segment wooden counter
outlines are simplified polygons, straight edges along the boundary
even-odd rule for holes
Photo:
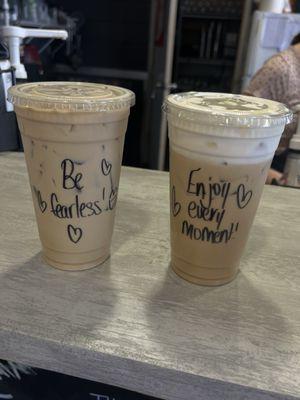
[[[41,260],[40,247],[23,154],[0,154],[1,184],[0,205],[0,357],[42,368],[97,381],[165,399],[261,400],[280,399],[300,399],[300,191],[277,187],[266,187],[237,279],[225,286],[214,288],[197,287],[182,280],[169,270],[168,173],[123,168],[111,259],[100,267],[82,272],[63,272],[47,266]]]

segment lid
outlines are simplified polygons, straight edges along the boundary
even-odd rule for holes
[[[169,95],[164,103],[163,108],[170,116],[174,116],[180,119],[204,123],[210,125],[217,125],[233,127],[258,128],[269,127],[287,124],[292,121],[293,113],[284,105],[274,101],[249,96],[220,93],[191,92]]]
[[[41,111],[76,112],[94,112],[111,111],[125,109],[134,105],[135,101],[135,96],[133,92],[127,89],[110,85],[82,82],[39,82],[35,83],[27,83],[14,86],[9,89],[8,100],[18,107],[26,108],[30,108]]]

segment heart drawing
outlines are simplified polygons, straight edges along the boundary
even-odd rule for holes
[[[118,188],[112,188],[110,193],[109,200],[109,209],[112,210],[115,208],[117,200]]]
[[[108,175],[110,174],[112,166],[112,164],[105,159],[103,158],[101,162],[101,167],[103,175],[107,176]]]
[[[74,244],[78,243],[82,236],[83,232],[81,228],[77,227],[77,228],[70,224],[67,226],[67,230],[69,238]]]
[[[176,217],[178,215],[181,210],[181,205],[180,203],[176,201],[176,197],[175,188],[173,185],[172,189],[172,193],[171,206],[173,216]]]
[[[41,211],[43,214],[46,211],[47,207],[47,202],[42,199],[41,192],[34,186],[33,185],[33,190],[37,199],[38,204]]]
[[[40,199],[38,203],[39,203],[39,207],[42,213],[44,213],[47,207],[47,205],[46,201],[45,201],[41,199]]]
[[[250,201],[252,197],[252,190],[246,191],[244,184],[240,184],[237,189],[237,193],[236,191],[237,197],[237,204],[240,209],[242,209],[246,207]]]

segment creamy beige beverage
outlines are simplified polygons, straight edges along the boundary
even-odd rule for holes
[[[197,282],[208,283],[211,279],[215,282],[225,282],[231,279],[237,271],[239,262],[244,249],[259,201],[271,160],[267,160],[250,165],[240,164],[231,164],[221,160],[217,163],[212,163],[204,159],[200,161],[192,160],[171,149],[170,160],[171,223],[172,264],[175,271],[186,279]]]
[[[44,259],[51,265],[61,269],[74,270],[86,269],[102,263],[109,257],[118,191],[124,140],[130,108],[134,102],[134,95],[131,91],[121,88],[99,84],[63,82],[47,82],[19,85],[12,88],[10,93],[11,99],[14,104],[22,137],[40,238],[42,243]]]
[[[289,111],[281,104],[267,100],[227,94],[201,93],[190,92],[169,96],[165,104],[169,125],[170,149],[170,202],[171,234],[171,265],[176,273],[187,280],[195,283],[207,285],[219,285],[230,281],[236,275],[258,205],[271,161],[285,124],[291,117]]]

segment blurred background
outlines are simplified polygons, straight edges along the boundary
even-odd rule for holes
[[[299,2],[260,0],[141,0],[88,0],[84,2],[77,0],[14,0],[0,1],[0,26],[10,25],[30,28],[66,30],[69,34],[67,40],[48,38],[27,37],[20,41],[21,60],[27,73],[26,81],[68,80],[99,82],[127,87],[136,93],[137,101],[130,117],[125,146],[123,164],[133,166],[156,169],[168,169],[168,147],[166,122],[161,110],[163,99],[168,93],[196,90],[240,93],[256,72],[270,56],[288,47],[292,39],[300,30]],[[5,80],[26,80],[16,77],[5,62],[9,59],[8,40],[3,32],[0,36],[0,70],[2,94],[0,94],[0,147],[2,151],[21,149],[21,144],[15,131],[13,112],[5,102]]]

